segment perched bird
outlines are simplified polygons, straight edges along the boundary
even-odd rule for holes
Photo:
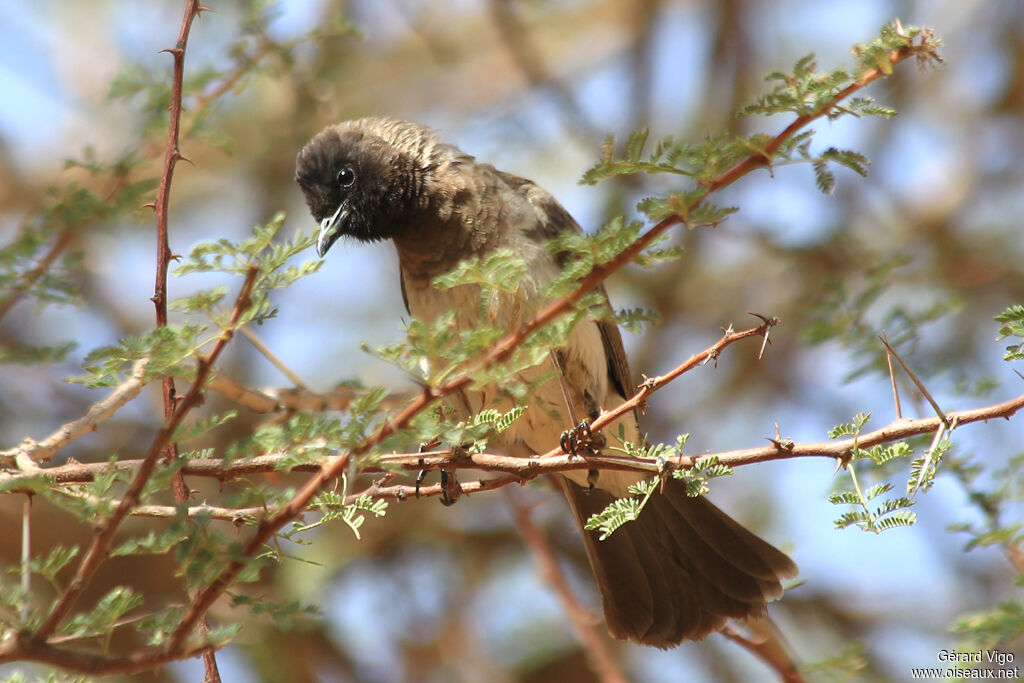
[[[428,321],[454,309],[460,330],[480,326],[479,291],[472,284],[439,291],[430,284],[434,277],[449,272],[464,259],[508,248],[524,260],[527,270],[515,293],[491,303],[486,323],[516,329],[539,309],[539,288],[560,272],[559,258],[546,248],[547,241],[565,231],[581,231],[576,222],[550,194],[527,179],[502,172],[438,140],[434,132],[422,125],[386,118],[365,118],[330,126],[314,137],[298,154],[296,177],[313,217],[320,223],[316,252],[322,257],[342,235],[366,242],[391,239],[397,248],[403,298],[410,314]],[[566,474],[561,483],[581,533],[602,599],[607,627],[614,637],[668,649],[686,639],[698,640],[721,628],[728,619],[762,615],[766,604],[782,594],[781,579],[794,576],[798,569],[788,557],[741,526],[704,498],[687,497],[684,484],[671,478],[654,494],[636,521],[624,525],[604,541],[583,525],[643,476],[634,473],[603,471],[595,481],[584,472]],[[594,416],[621,404],[634,390],[619,330],[612,321],[585,319],[577,324],[563,344],[541,364],[520,373],[526,383],[548,378],[529,392],[526,412],[490,444],[508,455],[525,457],[552,450],[578,417]],[[455,412],[466,417],[486,408],[509,409],[513,404],[508,392],[494,384],[448,397]],[[610,428],[615,435],[621,423],[629,440],[641,441],[636,415],[631,413]]]

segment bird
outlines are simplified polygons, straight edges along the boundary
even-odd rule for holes
[[[501,171],[444,142],[434,130],[424,125],[388,117],[367,117],[328,126],[309,141],[297,155],[295,178],[319,227],[315,248],[321,259],[342,236],[366,243],[391,240],[398,253],[399,283],[408,313],[428,323],[454,311],[454,326],[469,331],[483,322],[513,331],[540,309],[542,288],[562,271],[561,255],[547,248],[551,238],[582,228],[552,195],[528,179]],[[782,580],[794,577],[798,569],[789,557],[732,519],[704,497],[688,497],[684,482],[667,476],[636,518],[600,541],[600,531],[583,528],[588,519],[628,493],[628,487],[645,476],[624,471],[578,472],[556,475],[579,529],[601,598],[607,630],[613,637],[667,650],[686,640],[701,640],[724,627],[728,619],[756,618],[766,614],[766,603],[782,596]],[[528,457],[554,449],[580,417],[594,417],[623,403],[635,391],[620,331],[607,316],[581,319],[557,348],[518,376],[531,391],[518,400],[497,383],[465,389],[446,397],[452,410],[464,419],[490,408],[506,410],[525,399],[525,412],[487,443],[506,455]],[[431,283],[467,258],[482,258],[504,249],[522,259],[526,271],[514,291],[500,294],[481,312],[478,286],[468,283],[444,290]],[[637,412],[630,411],[606,429],[633,443],[642,443]]]

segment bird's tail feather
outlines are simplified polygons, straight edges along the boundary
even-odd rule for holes
[[[596,487],[592,492],[565,478],[563,488],[583,534],[586,549],[602,597],[607,627],[613,636],[667,649],[685,640],[700,640],[723,626],[728,618],[740,619],[764,614],[766,603],[782,595],[781,579],[796,576],[797,567],[787,556],[740,525],[703,497],[687,497],[684,482],[668,479],[662,491],[654,493],[637,519],[624,525],[602,542],[597,531],[582,530],[584,522],[615,500],[611,494]]]

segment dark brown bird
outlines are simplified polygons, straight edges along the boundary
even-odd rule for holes
[[[322,257],[336,240],[347,234],[361,241],[393,240],[398,252],[403,297],[410,314],[428,321],[453,310],[460,330],[480,326],[479,289],[469,285],[443,290],[432,287],[432,279],[453,269],[461,260],[506,247],[522,258],[528,268],[515,293],[491,299],[485,323],[512,330],[530,318],[538,308],[540,287],[560,272],[559,258],[548,251],[546,242],[564,231],[580,231],[579,226],[551,195],[528,180],[496,170],[438,139],[425,126],[386,118],[366,118],[330,126],[317,135],[298,155],[296,177],[313,217],[321,224],[316,250]],[[563,488],[579,526],[602,598],[607,625],[613,636],[663,648],[704,637],[722,627],[728,619],[761,615],[782,592],[781,579],[795,576],[797,568],[788,557],[732,520],[706,499],[687,497],[683,483],[669,478],[662,492],[654,494],[636,521],[624,525],[603,542],[596,531],[582,530],[586,520],[626,493],[628,485],[643,478],[637,474],[604,471],[590,492],[586,472],[572,473],[562,478]],[[634,388],[618,328],[611,322],[585,319],[575,326],[563,345],[538,365],[519,374],[527,385],[547,377],[529,393],[527,411],[490,444],[510,455],[528,457],[558,446],[561,434],[581,417],[596,415],[621,403]],[[496,385],[450,397],[451,406],[464,417],[486,408],[509,410],[514,400]],[[641,441],[635,413],[612,426],[612,434],[622,426],[629,440]]]

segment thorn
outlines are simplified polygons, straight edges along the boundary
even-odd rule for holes
[[[902,419],[901,406],[898,388],[895,378],[891,352],[886,348],[886,356],[892,389],[893,393],[897,419]],[[887,344],[887,334],[884,330],[882,336],[883,343]]]
[[[195,168],[196,166],[194,162],[189,158],[177,151],[176,155],[178,160],[183,161],[188,163]]]
[[[791,452],[795,446],[794,441],[790,438],[782,438],[778,424],[779,423],[775,423],[775,438],[768,437],[764,437],[780,451]]]
[[[950,423],[948,418],[917,376],[912,372],[900,356],[891,346],[886,339],[879,337],[885,347],[896,359],[921,393],[931,406],[945,427],[950,429]]]
[[[716,349],[712,349],[707,356],[699,365],[704,366],[713,361],[714,363],[714,367],[717,368],[717,360],[719,356],[719,351]],[[729,331],[725,334],[731,334]]]
[[[203,12],[216,12],[211,8],[204,5],[198,5],[195,10],[195,15],[198,16]]]
[[[156,209],[156,200],[143,204],[140,208],[148,208],[154,211],[155,213]]]
[[[181,260],[182,256],[179,254],[171,254],[168,259],[178,262]]]
[[[763,355],[767,345],[770,343],[770,339],[769,334],[771,328],[766,326],[762,344],[757,357],[760,361],[763,357]]]
[[[844,454],[836,457],[836,466],[833,473],[833,477],[838,473],[841,468],[846,468],[849,464],[852,459],[852,453],[848,452]]]

